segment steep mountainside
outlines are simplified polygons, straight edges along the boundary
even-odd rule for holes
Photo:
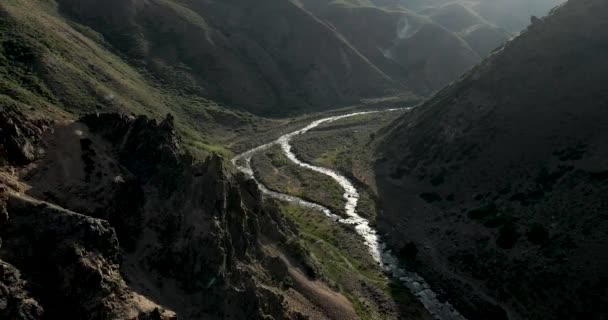
[[[547,14],[549,10],[558,5],[565,2],[565,0],[392,0],[398,3],[417,12],[423,13],[426,12],[436,16],[442,16],[452,22],[463,21],[461,19],[473,13],[476,17],[475,19],[481,18],[489,23],[510,33],[518,33],[529,25],[530,21],[530,16],[543,16]],[[453,17],[442,15],[447,11],[457,15]],[[460,7],[464,7],[470,13],[464,13]]]
[[[250,117],[229,111],[221,106],[262,115],[278,116],[324,109],[348,104],[362,99],[407,91],[425,95],[452,81],[505,39],[505,34],[486,23],[469,23],[466,29],[452,29],[441,19],[424,18],[393,1],[348,1],[344,2],[272,0],[260,4],[242,0],[220,1],[175,0],[84,1],[66,0],[11,0],[0,3],[0,70],[3,75],[3,99],[10,99],[48,112],[48,107],[60,117],[70,113],[125,110],[162,116],[171,109],[182,132],[209,145],[217,145],[211,132],[224,134],[229,130],[216,125],[216,115],[233,118],[233,126],[248,127]],[[458,20],[458,12],[447,11],[440,16]]]
[[[527,6],[523,2],[483,1],[428,1],[419,3],[403,0],[346,0],[340,1],[318,0],[299,0],[303,7],[328,24],[379,69],[404,87],[422,94],[432,93],[455,79],[494,50],[528,25],[532,14],[542,16],[554,5],[562,1],[546,1]],[[513,23],[507,28],[502,22],[511,18],[498,15],[512,15],[518,22]],[[488,19],[481,13],[488,13]]]
[[[144,114],[159,119],[170,112],[175,115],[178,128],[190,148],[194,150],[205,151],[211,150],[222,151],[220,145],[224,140],[235,136],[238,131],[253,131],[257,126],[263,127],[268,121],[240,112],[231,111],[210,100],[185,92],[188,87],[186,75],[174,75],[181,81],[179,90],[150,75],[140,66],[125,59],[109,45],[99,33],[82,25],[67,20],[59,14],[53,1],[17,0],[0,2],[0,105],[17,107],[32,116],[56,119],[76,118],[81,114],[93,112],[118,112]]]
[[[88,115],[75,122],[49,122],[33,121],[13,107],[0,110],[0,249],[0,318],[5,319],[164,319],[218,319],[355,319],[356,315],[349,301],[329,285],[295,235],[293,227],[285,221],[274,206],[263,202],[255,183],[234,175],[217,155],[201,163],[194,163],[191,156],[186,153],[170,115],[161,124],[142,116],[134,118],[113,114]]]
[[[476,6],[438,3],[431,7],[410,5],[417,13],[408,9],[409,3],[390,0],[383,1],[269,0],[262,4],[241,0],[219,1],[177,0],[80,1],[70,0],[11,0],[0,3],[0,71],[2,75],[2,99],[55,114],[60,118],[84,112],[121,111],[150,114],[158,118],[170,111],[175,114],[178,126],[188,142],[201,141],[200,149],[216,149],[221,142],[216,137],[234,136],[234,130],[251,130],[259,119],[229,109],[251,112],[258,115],[277,116],[323,110],[352,103],[362,99],[409,91],[419,95],[429,94],[455,79],[509,36],[475,10]],[[218,119],[232,119],[226,124]]]
[[[608,190],[608,92],[605,88],[608,78],[608,19],[608,3],[600,0],[571,0],[547,17],[535,23],[525,32],[488,58],[457,82],[447,87],[414,111],[398,120],[386,132],[378,149],[379,159],[376,164],[379,191],[385,207],[377,223],[394,247],[417,248],[409,262],[435,284],[459,299],[456,306],[471,319],[507,317],[511,319],[605,319],[607,314],[608,246],[608,203],[605,195]],[[483,310],[480,300],[499,307]]]
[[[314,2],[310,3],[303,1],[316,15],[325,20],[379,68],[393,79],[401,82],[407,87],[424,94],[428,94],[449,83],[471,67],[480,60],[480,56],[461,38],[437,24],[402,7],[387,8],[363,5],[359,6],[331,3],[321,6]]]
[[[493,49],[497,48],[511,37],[510,33],[486,20],[467,6],[454,2],[436,7],[423,9],[420,13],[426,15],[434,21],[463,38],[480,56],[484,57],[490,53]]]
[[[352,102],[359,98],[381,95],[389,87],[395,88],[391,79],[380,71],[353,47],[325,24],[290,1],[284,0],[273,0],[257,3],[242,0],[222,1],[177,1],[159,0],[147,1],[137,0],[104,2],[95,0],[81,1],[59,0],[60,11],[101,33],[111,45],[136,63],[144,64],[151,73],[174,86],[186,86],[190,92],[213,98],[226,104],[259,113],[275,115],[320,108]]]

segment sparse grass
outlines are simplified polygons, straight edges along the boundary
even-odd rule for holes
[[[304,160],[317,165],[331,168],[353,177],[369,186],[374,184],[370,166],[374,158],[372,145],[377,131],[401,115],[403,112],[386,112],[356,116],[321,125],[307,134],[295,138],[292,143],[295,153]]]
[[[326,217],[322,213],[295,205],[282,203],[280,206],[281,210],[289,220],[295,223],[300,233],[300,239],[305,247],[320,265],[323,272],[339,291],[350,300],[357,313],[361,319],[383,319],[398,318],[399,316],[395,314],[388,315],[383,312],[383,307],[378,299],[373,296],[364,286],[370,286],[381,295],[400,304],[411,306],[415,300],[407,290],[393,284],[386,277],[373,260],[357,234],[347,226],[337,223]]]
[[[303,198],[318,203],[327,207],[335,214],[344,215],[344,210],[345,200],[343,196],[344,192],[341,186],[334,181],[331,177],[306,169],[300,167],[289,161],[277,146],[271,149],[260,153],[253,158],[253,167],[257,173],[256,175],[265,185],[274,190]]]
[[[350,301],[361,319],[421,318],[421,312],[415,299],[407,289],[389,280],[371,258],[361,239],[351,227],[337,223],[326,217],[322,213],[288,204],[281,204],[281,210],[298,228],[302,243],[321,266],[323,272]],[[356,183],[360,194],[360,201],[357,209],[360,214],[374,220],[376,213],[376,202],[370,188],[356,179],[352,179],[352,175],[364,176],[372,158],[368,150],[375,131],[399,115],[395,113],[387,115],[369,115],[346,119],[325,125],[305,135],[297,137],[292,144],[297,155],[305,161],[321,166],[336,169],[348,176]],[[309,176],[310,172],[294,166],[276,147],[254,158],[254,167],[262,173],[257,175],[270,188],[309,199],[332,208],[332,196],[326,184],[321,188],[315,186],[310,190],[300,184],[303,179],[318,179],[323,177]],[[339,200],[339,209],[343,207],[342,191],[334,181],[329,178],[326,183],[334,184],[336,189],[334,199]],[[382,298],[395,302],[396,308],[387,314],[381,302]],[[371,294],[363,285],[372,287],[375,293]],[[324,191],[319,195],[319,188]]]
[[[64,19],[54,4],[35,0],[11,0],[0,3],[0,95],[3,103],[17,103],[30,114],[35,113],[48,117],[75,118],[84,113],[101,112],[121,112],[147,115],[153,118],[160,119],[170,112],[174,115],[178,129],[186,141],[186,146],[198,157],[204,157],[212,151],[229,157],[232,153],[222,147],[240,134],[246,135],[257,129],[266,130],[276,123],[246,113],[229,110],[209,100],[182,92],[160,82],[145,69],[135,66],[110,50],[102,35],[89,27]],[[191,20],[199,16],[170,1],[164,1],[176,12]],[[207,111],[229,120],[223,123],[214,120]],[[205,20],[191,21],[204,28]]]

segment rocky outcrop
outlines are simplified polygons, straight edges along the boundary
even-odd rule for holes
[[[144,117],[130,117],[118,114],[86,115],[77,122],[57,125],[38,138],[45,149],[44,157],[20,169],[27,196],[5,187],[0,203],[5,223],[0,226],[0,236],[4,242],[0,251],[0,258],[16,267],[32,289],[31,293],[46,318],[79,319],[171,319],[175,311],[181,319],[299,319],[320,308],[333,309],[329,303],[319,307],[310,286],[295,306],[289,303],[296,291],[281,285],[289,275],[285,270],[297,275],[300,282],[319,282],[323,277],[296,240],[291,228],[273,205],[264,202],[255,184],[232,171],[217,154],[202,162],[197,162],[186,152],[170,115],[160,122]],[[9,286],[20,289],[14,280]],[[11,302],[11,311],[18,306]]]
[[[22,279],[19,271],[13,266],[0,260],[0,317],[3,319],[28,320],[35,320],[40,319],[43,313],[43,309],[39,304],[32,296],[27,287],[28,283]]]
[[[108,222],[88,217],[18,194],[8,192],[6,206],[9,215],[8,220],[0,229],[3,243],[0,253],[3,259],[10,261],[25,274],[36,298],[31,304],[24,305],[18,300],[7,300],[8,310],[27,308],[28,312],[37,312],[36,320],[42,313],[46,319],[134,319],[160,308],[137,294],[127,287],[119,272],[120,250],[115,232]],[[12,295],[25,295],[19,288],[23,284],[17,277],[19,272],[7,267],[10,282],[6,285]],[[163,319],[169,319],[172,314],[162,311]]]
[[[38,145],[44,130],[48,123],[45,121],[31,121],[18,109],[10,105],[2,105],[3,110],[0,113],[0,165],[7,163],[21,165],[31,162],[41,155],[42,151]]]
[[[178,287],[192,300],[197,300],[196,304],[177,306],[176,310],[187,318],[202,313],[209,317],[228,318],[254,318],[269,314],[281,318],[285,315],[283,296],[271,290],[262,290],[262,283],[272,281],[261,266],[256,266],[256,262],[267,259],[260,249],[260,236],[275,242],[285,242],[290,232],[278,212],[271,207],[261,205],[262,201],[256,186],[240,177],[233,176],[220,157],[214,155],[201,164],[194,164],[192,159],[182,148],[170,116],[158,124],[143,117],[132,120],[116,115],[88,116],[83,119],[93,133],[98,133],[109,139],[120,162],[146,189],[142,224],[147,230],[139,241],[138,249],[126,257],[126,275],[135,280],[139,276],[130,270],[143,271],[163,279],[160,283],[172,283]],[[142,285],[141,290],[151,292],[163,299],[162,287]],[[114,117],[110,122],[103,117]]]

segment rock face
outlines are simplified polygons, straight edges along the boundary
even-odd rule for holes
[[[0,114],[0,164],[8,163],[13,164],[25,164],[34,160],[40,155],[41,151],[36,147],[41,138],[43,131],[47,124],[43,121],[27,121],[23,113],[16,107],[9,105],[3,105],[4,110]]]
[[[27,283],[21,277],[20,273],[15,267],[0,260],[0,316],[4,319],[27,320],[33,320],[40,319],[43,313],[43,310],[27,289]]]
[[[13,263],[26,273],[33,288],[32,292],[39,300],[44,309],[44,318],[80,319],[87,317],[95,319],[129,319],[152,311],[142,312],[135,301],[137,295],[128,288],[120,275],[118,268],[120,250],[115,232],[108,222],[87,217],[26,197],[10,193],[7,205],[10,220],[2,227],[1,234],[4,241],[1,251],[3,258]],[[30,305],[31,312],[43,313],[39,305]],[[13,307],[11,300],[8,307]]]
[[[50,319],[173,319],[177,316],[181,319],[300,319],[312,314],[323,319],[337,310],[355,314],[348,301],[342,298],[339,304],[319,300],[317,294],[331,292],[304,250],[293,237],[292,229],[271,204],[264,203],[255,184],[241,176],[235,176],[218,155],[197,164],[183,148],[170,114],[160,123],[142,116],[135,118],[117,114],[87,115],[77,122],[57,125],[40,136],[34,146],[45,150],[45,156],[25,167],[17,167],[22,178],[19,183],[27,196],[5,186],[1,194],[0,255],[4,272],[0,275],[0,308],[0,314],[14,315],[19,319],[33,319],[41,316]],[[281,286],[287,281],[294,284],[292,289]],[[20,125],[28,126],[25,117]],[[296,288],[307,288],[302,293]]]
[[[511,319],[601,319],[605,315],[608,250],[606,215],[607,169],[608,96],[603,84],[608,81],[606,16],[608,12],[607,2],[598,0],[572,0],[532,26],[455,83],[444,89],[427,102],[398,121],[386,132],[378,151],[381,155],[376,164],[379,187],[386,208],[377,223],[397,249],[411,242],[418,248],[417,259],[422,273],[456,298],[460,296],[459,309],[474,318],[496,318],[498,313]],[[479,307],[482,299],[501,308],[484,310]]]

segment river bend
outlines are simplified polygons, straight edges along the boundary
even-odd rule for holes
[[[382,112],[391,112],[409,110],[409,108],[401,108],[376,111],[357,112],[315,120],[306,127],[284,135],[269,143],[257,147],[241,154],[232,159],[232,163],[242,172],[256,182],[262,193],[266,196],[293,203],[319,211],[339,223],[354,225],[357,234],[361,236],[372,257],[381,265],[383,269],[393,277],[400,280],[418,299],[435,319],[442,320],[466,320],[449,302],[441,302],[436,294],[422,277],[417,274],[399,267],[398,260],[385,245],[381,240],[376,230],[371,226],[369,221],[358,214],[356,210],[359,199],[359,193],[353,184],[345,177],[334,170],[313,165],[300,160],[292,150],[291,141],[294,137],[304,134],[322,124],[356,116]],[[251,166],[251,160],[254,155],[275,145],[279,146],[290,161],[299,166],[328,176],[335,180],[344,190],[343,196],[346,201],[344,210],[347,218],[343,218],[333,213],[326,207],[297,197],[270,190],[256,179],[255,174]]]

